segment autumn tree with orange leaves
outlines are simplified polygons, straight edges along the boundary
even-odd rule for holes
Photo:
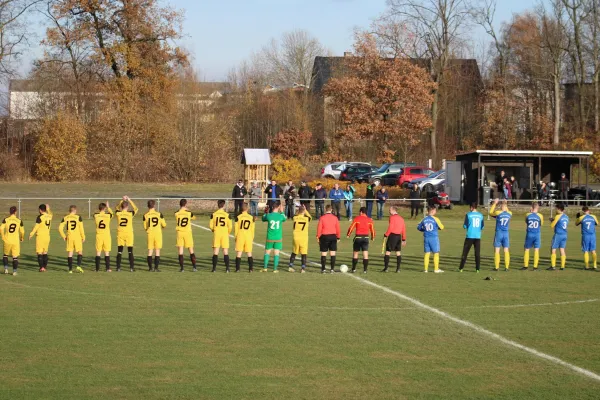
[[[386,58],[378,51],[375,38],[369,33],[357,33],[354,48],[354,56],[348,58],[348,73],[345,77],[332,79],[325,88],[325,94],[331,98],[330,106],[339,114],[342,124],[341,129],[337,131],[336,136],[342,143],[363,142],[367,141],[378,147],[378,161],[383,162],[392,161],[399,157],[407,158],[407,153],[419,143],[432,125],[430,112],[433,101],[434,84],[425,70],[403,58]]]

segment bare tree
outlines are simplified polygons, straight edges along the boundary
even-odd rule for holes
[[[479,0],[470,11],[474,21],[483,28],[492,39],[494,48],[496,52],[498,60],[498,74],[501,79],[505,78],[506,69],[508,62],[507,54],[509,50],[506,45],[508,43],[500,37],[495,27],[495,17],[497,5],[497,0]]]
[[[2,0],[0,3],[0,74],[5,78],[14,74],[14,63],[22,54],[23,50],[26,46],[31,35],[28,36],[27,25],[25,19],[26,15],[32,8],[36,4],[43,0]]]

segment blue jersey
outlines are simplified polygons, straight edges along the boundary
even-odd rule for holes
[[[496,232],[509,232],[509,224],[513,214],[509,211],[496,210],[496,204],[492,204],[490,211],[490,215],[496,219]]]
[[[593,215],[588,214],[584,214],[577,219],[576,225],[581,225],[581,231],[582,235],[587,236],[595,236],[596,232],[596,227],[598,224],[597,218]]]
[[[438,218],[434,216],[427,216],[418,224],[417,229],[421,232],[423,232],[425,238],[438,237],[438,230],[443,230],[444,226]]]
[[[467,230],[466,237],[469,239],[481,239],[482,231],[484,227],[484,217],[480,212],[476,211],[472,211],[467,213],[465,217],[463,228]]]
[[[559,235],[566,236],[567,234],[567,230],[569,222],[569,217],[565,214],[561,214],[553,221],[552,225],[553,226],[555,235]]]
[[[543,224],[543,216],[538,213],[528,213],[525,219],[527,227],[527,235],[530,236],[541,235],[541,227]]]

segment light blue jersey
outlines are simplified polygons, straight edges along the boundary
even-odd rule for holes
[[[480,212],[476,211],[472,211],[467,213],[465,217],[463,228],[467,230],[466,237],[469,239],[481,239],[482,231],[484,227],[484,216]]]

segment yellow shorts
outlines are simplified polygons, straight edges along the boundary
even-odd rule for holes
[[[66,244],[66,251],[69,252],[76,252],[78,253],[82,252],[83,243],[81,238],[80,237],[76,238],[71,238],[67,237]]]
[[[236,252],[238,252],[251,253],[253,248],[253,242],[252,238],[240,235],[236,240],[235,247]]]
[[[228,249],[230,246],[229,239],[229,235],[227,234],[215,234],[213,237],[213,248],[219,248]]]
[[[14,258],[16,258],[20,256],[20,243],[10,243],[4,242],[4,253],[2,253],[6,256],[11,256]]]
[[[37,236],[36,239],[36,254],[43,254],[47,253],[49,248],[50,238],[48,237],[43,237]]]
[[[96,252],[110,252],[112,248],[112,239],[110,235],[97,235],[96,238]]]
[[[134,243],[134,235],[131,233],[123,233],[117,235],[118,246],[129,247],[133,247]]]
[[[177,232],[176,243],[176,247],[191,248],[194,246],[194,242],[192,232]]]
[[[162,249],[163,245],[163,241],[162,232],[158,233],[151,233],[147,235],[147,238],[148,250],[158,250]]]
[[[308,251],[308,238],[294,238],[293,243],[293,252],[294,254],[307,255]]]

